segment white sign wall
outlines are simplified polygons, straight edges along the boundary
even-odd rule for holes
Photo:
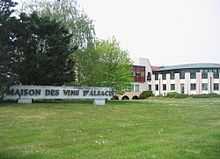
[[[8,99],[12,100],[23,99],[110,99],[114,96],[114,92],[111,88],[103,87],[82,87],[62,86],[32,86],[18,85],[16,86],[11,86],[4,99],[6,100]]]

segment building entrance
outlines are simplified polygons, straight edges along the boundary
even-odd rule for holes
[[[182,84],[180,85],[181,93],[182,94],[186,93],[184,92],[185,88],[184,89],[184,84]]]

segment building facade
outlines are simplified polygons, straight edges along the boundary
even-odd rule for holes
[[[200,94],[206,94],[213,93],[220,94],[220,64],[208,63],[200,63],[188,64],[168,66],[151,66],[151,65],[148,59],[139,58],[133,67],[134,84],[132,82],[132,92],[141,92],[147,90],[152,90],[154,95],[165,95],[169,92],[175,92],[189,95]]]

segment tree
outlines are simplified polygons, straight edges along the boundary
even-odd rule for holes
[[[29,1],[22,2],[23,6],[20,12],[24,12],[29,14],[33,12],[37,12],[37,14],[41,17],[48,17],[51,19],[50,20],[62,23],[68,30],[72,35],[70,41],[69,48],[72,52],[72,53],[78,50],[83,48],[90,47],[94,45],[95,37],[95,31],[94,26],[92,20],[90,20],[86,14],[80,10],[78,8],[77,4],[75,0],[47,0],[43,1],[33,0],[31,2]],[[66,68],[66,72],[69,72],[69,78],[66,82],[67,84],[69,80],[74,81],[74,69],[75,61],[71,60],[68,60],[68,64]]]
[[[7,88],[12,82],[13,81],[15,81],[15,75],[12,71],[13,59],[12,57],[14,49],[13,41],[15,37],[13,30],[14,27],[17,22],[15,18],[11,16],[14,11],[14,9],[13,9],[16,5],[16,3],[11,0],[1,0],[0,3],[0,97],[1,99],[3,95]]]
[[[47,0],[41,1],[33,0],[31,1],[26,2],[28,1],[23,2],[23,7],[22,11],[33,13],[31,12],[36,11],[41,16],[46,16],[61,22],[67,27],[72,35],[73,35],[71,39],[71,47],[76,49],[79,48],[86,48],[86,47],[94,44],[95,38],[95,31],[93,23],[85,13],[78,9],[76,0]]]
[[[131,71],[132,65],[131,61],[128,56],[127,52],[123,50],[119,47],[119,43],[113,38],[112,40],[102,40],[96,41],[95,45],[96,46],[87,48],[72,55],[72,58],[77,62],[76,67],[77,65],[77,82],[79,85],[96,86],[103,86],[112,87],[118,91],[120,91],[126,88],[131,81],[132,83],[132,76]]]
[[[15,50],[14,54],[16,54],[16,68],[14,68],[14,72],[18,75],[20,82],[24,85],[61,85],[73,78],[68,66],[68,56],[73,51],[69,49],[71,35],[62,23],[55,20],[51,20],[49,17],[43,16],[41,17],[35,12],[27,16],[25,13],[22,13],[18,19],[19,23],[16,30]]]

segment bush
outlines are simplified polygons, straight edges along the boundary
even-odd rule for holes
[[[4,101],[3,100],[3,98],[6,92],[7,92],[7,87],[8,89],[7,85],[5,85],[1,83],[0,84],[0,102]]]
[[[216,97],[220,97],[220,95],[219,95],[215,93],[212,93],[208,94],[202,94],[192,95],[192,98],[209,98]]]
[[[171,92],[167,93],[166,97],[173,98],[185,98],[189,96],[185,94],[181,94],[176,92]]]
[[[151,96],[153,96],[153,95],[152,91],[144,91],[139,95],[139,99],[145,99]]]
[[[115,95],[110,99],[113,100],[119,100],[119,97]]]

